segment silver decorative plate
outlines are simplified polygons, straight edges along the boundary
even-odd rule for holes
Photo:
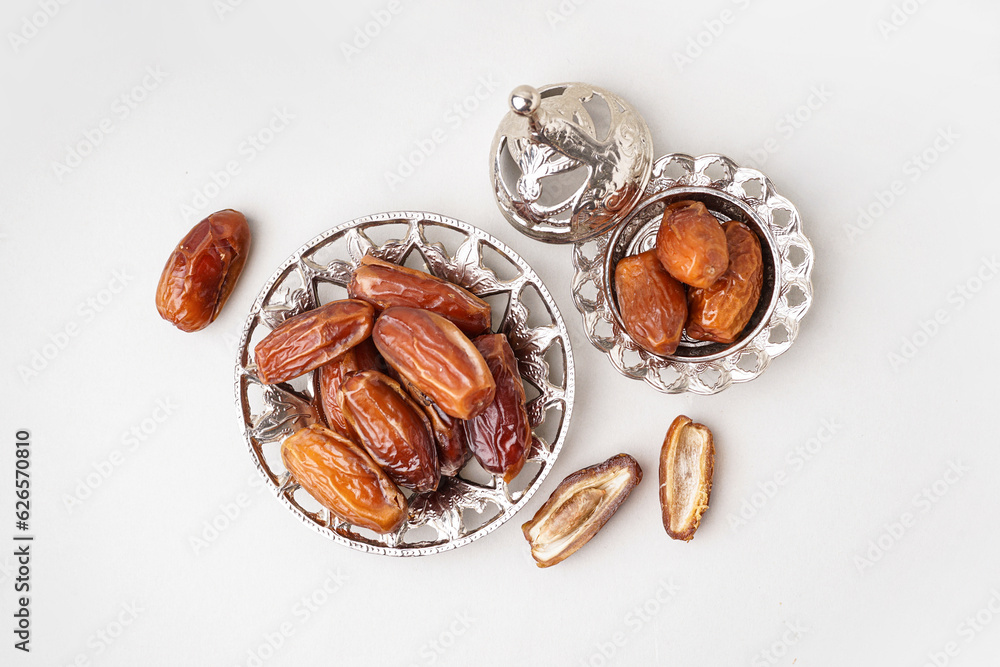
[[[428,555],[463,546],[495,530],[527,502],[548,474],[566,438],[574,400],[574,369],[568,331],[554,301],[537,275],[517,254],[492,236],[464,222],[431,213],[394,211],[365,217],[339,225],[308,242],[282,264],[261,290],[244,325],[236,364],[235,389],[244,438],[257,469],[278,498],[304,524],[339,543],[365,552],[399,556]],[[347,295],[345,290],[360,259],[369,252],[382,259],[420,269],[460,285],[492,304],[494,329],[507,335],[517,359],[528,397],[528,411],[535,439],[523,472],[508,484],[483,470],[473,458],[454,478],[443,478],[437,492],[408,494],[410,510],[406,524],[395,534],[383,535],[345,523],[320,506],[286,471],[280,458],[281,441],[301,427],[319,421],[311,374],[269,387],[260,383],[252,357],[252,347],[287,318]]]
[[[799,214],[791,202],[778,194],[763,172],[739,166],[725,156],[712,154],[695,157],[676,153],[663,156],[654,162],[652,177],[638,205],[618,227],[594,239],[575,245],[573,296],[591,343],[606,353],[614,367],[625,376],[643,381],[661,392],[709,394],[720,392],[733,384],[754,379],[766,369],[771,360],[788,350],[798,332],[799,323],[809,308],[813,297],[810,277],[813,261],[813,248],[801,230]],[[736,219],[748,225],[761,242],[765,276],[757,309],[737,341],[730,345],[692,340],[685,336],[674,355],[656,356],[639,347],[623,329],[614,287],[614,270],[620,258],[653,248],[665,205],[687,199],[701,200],[720,221]]]

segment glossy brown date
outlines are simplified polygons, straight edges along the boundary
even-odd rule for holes
[[[729,261],[725,232],[719,222],[700,201],[680,201],[666,207],[656,238],[656,253],[664,268],[676,279],[685,284],[696,287],[709,287],[726,271]]]
[[[167,261],[160,278],[156,293],[156,306],[161,317],[182,331],[193,332],[204,328],[214,321],[230,295],[243,268],[250,248],[251,234],[245,216],[234,210],[224,210],[212,214],[195,225],[179,243]]]
[[[495,383],[488,367],[480,352],[457,326],[445,318],[429,311],[404,307],[393,307],[384,311],[376,322],[372,335],[377,348],[388,364],[417,388],[432,399],[446,414],[459,419],[468,419],[477,415],[492,401],[495,393]]]
[[[471,451],[468,446],[462,420],[457,419],[447,414],[432,402],[423,407],[429,419],[436,441],[441,476],[455,476],[472,456]]]
[[[281,454],[285,466],[295,480],[315,499],[343,521],[384,534],[396,532],[407,518],[407,501],[401,492],[362,448],[348,439],[316,423],[293,434],[282,443]]]
[[[354,437],[353,432],[344,417],[340,407],[339,390],[345,377],[350,373],[368,370],[382,370],[383,363],[371,339],[367,338],[332,361],[318,368],[314,376],[315,386],[323,416],[329,428],[350,438]]]
[[[728,344],[733,343],[747,324],[756,309],[760,296],[763,279],[763,268],[760,242],[756,235],[743,222],[729,221],[724,225],[730,259],[728,268],[721,278],[707,288],[691,289],[688,293],[688,308],[687,333],[692,339],[713,341]]]
[[[626,257],[619,261],[615,270],[615,283],[618,306],[626,330],[636,343],[653,354],[668,355],[675,351],[681,339],[688,309],[684,286],[665,270],[654,251],[650,250],[639,254]]]
[[[418,389],[404,377],[390,368],[389,375],[399,382],[402,387],[422,408],[430,423],[436,443],[441,476],[455,476],[472,456],[467,444],[465,432],[463,427],[464,421],[450,416],[440,409],[431,398]]]
[[[373,307],[366,302],[358,300],[339,300],[300,314],[287,320],[258,343],[253,350],[260,380],[267,385],[282,382],[299,376],[331,361],[369,336],[372,330],[374,314]]]
[[[525,405],[525,391],[520,377],[516,358],[504,334],[490,334],[475,338],[474,343],[485,360],[496,383],[495,399],[477,416],[464,422],[467,443],[472,453],[486,471],[495,474],[502,474],[507,482],[513,480],[522,469],[532,443],[532,432]]]
[[[555,565],[574,553],[591,539],[607,522],[642,479],[642,471],[637,461],[628,454],[618,454],[601,463],[575,472],[562,481],[532,519],[521,526],[523,534],[531,546],[532,555],[538,566],[543,568]]]
[[[376,371],[364,371],[347,375],[339,392],[342,413],[353,431],[372,457],[395,483],[419,492],[436,490],[439,478],[439,467],[436,449],[429,421],[420,407],[403,390],[399,384],[386,375]]]
[[[379,311],[394,306],[401,306],[429,310],[449,319],[468,335],[476,335],[488,330],[491,322],[491,309],[489,304],[459,286],[421,271],[397,265],[365,255],[348,286],[348,296],[371,302]]]

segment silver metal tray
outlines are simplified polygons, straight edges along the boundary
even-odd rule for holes
[[[235,388],[241,428],[253,462],[279,501],[307,526],[334,541],[365,552],[399,556],[429,555],[463,546],[495,530],[521,508],[544,481],[566,439],[574,400],[574,368],[568,331],[554,301],[535,272],[516,253],[495,238],[466,223],[435,214],[419,212],[390,212],[360,218],[340,225],[314,238],[289,257],[268,280],[249,311],[240,342],[235,372]],[[522,473],[508,484],[483,470],[473,458],[454,478],[444,478],[436,492],[409,495],[408,521],[394,534],[382,535],[344,523],[321,506],[290,477],[280,459],[280,444],[295,431],[319,419],[311,374],[269,387],[260,383],[252,357],[252,346],[287,318],[344,296],[355,266],[367,251],[388,261],[418,268],[461,285],[492,304],[495,330],[506,334],[517,358],[528,397],[528,411],[534,434],[533,447]]]
[[[629,378],[640,380],[664,393],[716,394],[732,385],[757,378],[775,358],[786,351],[797,337],[799,323],[811,305],[813,294],[810,278],[813,262],[813,248],[803,233],[798,212],[789,200],[781,196],[767,177],[760,171],[739,166],[727,157],[715,154],[693,157],[675,152],[654,161],[652,177],[639,203],[619,226],[593,239],[574,245],[574,301],[583,318],[585,332],[593,345],[606,353],[614,368]],[[623,327],[614,288],[614,270],[620,258],[654,248],[657,229],[666,205],[685,199],[701,200],[720,221],[736,219],[748,225],[761,242],[764,270],[764,282],[758,307],[736,342],[729,345],[694,340],[684,337],[674,355],[661,356],[650,353],[633,342]]]

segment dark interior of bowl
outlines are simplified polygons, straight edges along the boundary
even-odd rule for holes
[[[745,223],[757,236],[761,245],[763,269],[763,279],[760,297],[754,313],[734,343],[726,344],[689,339],[685,334],[675,353],[664,357],[671,360],[698,362],[715,360],[741,348],[765,326],[777,302],[776,269],[780,260],[777,249],[765,223],[742,201],[724,192],[705,187],[678,187],[644,198],[635,210],[612,234],[605,259],[604,290],[608,294],[612,312],[618,324],[624,328],[619,309],[614,279],[615,267],[622,258],[651,249],[655,246],[655,239],[665,207],[679,201],[692,200],[702,202],[721,222],[735,220]]]

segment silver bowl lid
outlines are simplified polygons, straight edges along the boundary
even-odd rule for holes
[[[622,221],[638,203],[650,178],[653,160],[651,133],[644,119],[622,98],[601,88],[582,83],[566,83],[541,87],[519,86],[510,95],[510,110],[503,119],[495,135],[491,151],[491,178],[499,207],[509,222],[522,233],[538,240],[554,243],[577,243],[604,233]]]

